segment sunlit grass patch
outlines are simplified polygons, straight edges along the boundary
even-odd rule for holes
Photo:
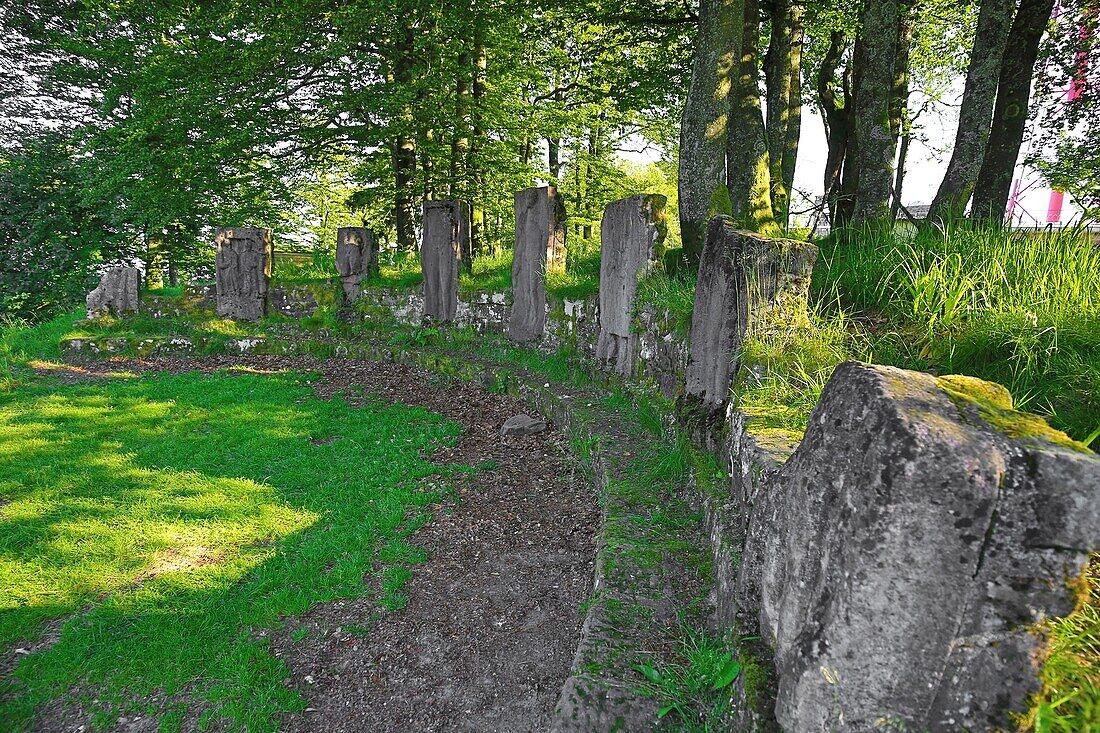
[[[65,386],[46,379],[0,394],[0,645],[32,642],[51,619],[64,619],[58,643],[22,658],[12,678],[0,683],[0,718],[16,729],[30,725],[36,707],[77,687],[95,692],[93,711],[113,715],[138,707],[153,692],[194,697],[210,718],[254,730],[273,730],[277,714],[302,707],[299,695],[283,685],[287,668],[268,652],[253,630],[273,626],[319,602],[373,593],[385,607],[399,607],[410,566],[424,558],[403,539],[421,523],[435,494],[420,489],[422,480],[441,471],[423,456],[456,436],[457,427],[422,409],[376,405],[361,409],[311,396],[307,377],[295,374],[194,374],[145,376]]]

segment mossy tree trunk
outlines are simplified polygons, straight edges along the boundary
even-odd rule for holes
[[[893,94],[891,107],[890,124],[896,163],[891,186],[891,200],[889,220],[895,221],[902,203],[901,198],[905,172],[904,168],[910,143],[912,126],[909,109],[910,79],[909,63],[913,36],[916,6],[916,0],[904,0],[900,3],[897,30],[894,69]]]
[[[731,215],[743,228],[773,234],[777,230],[772,199],[772,188],[768,146],[759,90],[759,51],[760,11],[758,0],[745,0],[742,50],[731,105],[731,119],[726,149],[726,182],[730,199]]]
[[[861,50],[855,104],[856,161],[858,173],[852,218],[853,226],[880,224],[889,220],[895,146],[891,112],[894,107],[895,67],[898,36],[898,23],[902,8],[897,0],[865,0],[862,13]]]
[[[1019,152],[1028,115],[1032,77],[1039,44],[1053,11],[1054,0],[1022,0],[1009,32],[999,76],[997,95],[990,132],[973,194],[972,216],[977,219],[1001,222],[1006,210],[1013,174]]]
[[[679,213],[685,265],[689,270],[697,270],[709,219],[718,209],[719,190],[725,185],[727,138],[730,111],[730,91],[739,68],[744,18],[744,0],[701,0],[691,83],[685,102],[681,127],[678,182]]]
[[[804,6],[794,0],[770,0],[767,5],[771,28],[769,44],[764,60],[767,106],[766,126],[772,195],[775,216],[780,227],[786,229],[789,215],[791,191],[797,155],[801,122],[801,62]]]
[[[991,116],[997,92],[997,84],[1006,38],[1010,27],[1015,0],[983,0],[980,7],[975,35],[960,108],[960,115],[951,157],[946,172],[934,198],[928,216],[929,220],[947,223],[963,216],[977,179],[990,130]]]

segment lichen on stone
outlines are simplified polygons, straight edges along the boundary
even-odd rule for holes
[[[1075,450],[1087,453],[1091,452],[1085,444],[1074,440],[1065,433],[1050,426],[1042,417],[1015,410],[1010,392],[1002,385],[963,375],[948,375],[936,378],[937,386],[947,394],[965,417],[969,408],[976,408],[978,415],[990,426],[1009,437],[1020,439],[1037,439]]]

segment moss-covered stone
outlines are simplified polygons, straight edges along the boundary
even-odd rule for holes
[[[936,378],[937,384],[959,408],[964,416],[976,409],[978,415],[993,428],[1010,437],[1020,439],[1037,439],[1082,452],[1091,452],[1085,444],[1074,440],[1063,432],[1051,427],[1042,417],[1014,410],[1012,396],[1006,388],[998,384],[963,375],[949,375]]]

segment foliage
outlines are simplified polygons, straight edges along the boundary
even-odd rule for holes
[[[1073,733],[1092,729],[1100,719],[1100,600],[1100,555],[1094,555],[1080,583],[1078,606],[1071,615],[1049,622],[1050,646],[1044,670],[1044,689],[1034,702],[1027,724],[1038,733]]]
[[[274,258],[274,268],[272,274],[272,282],[277,283],[286,283],[322,281],[337,277],[335,250],[335,246],[318,248],[309,253],[308,262],[279,256],[278,251]]]
[[[648,306],[653,308],[658,313],[667,313],[676,332],[686,336],[690,333],[696,286],[696,277],[688,275],[670,275],[662,269],[652,272],[640,280],[635,298],[634,307],[636,311]]]
[[[684,730],[699,731],[728,730],[728,723],[722,718],[730,709],[730,695],[728,689],[741,673],[741,662],[730,650],[732,645],[728,639],[716,638],[689,628],[681,629],[676,653],[673,659],[656,667],[648,664],[637,664],[634,669],[644,680],[638,687],[642,694],[656,698],[661,705],[657,718],[668,718]]]
[[[1070,193],[1078,205],[1085,209],[1086,218],[1095,220],[1100,214],[1100,147],[1097,143],[1100,126],[1100,65],[1096,62],[1100,32],[1100,16],[1094,3],[1087,0],[1067,0],[1059,4],[1059,11],[1041,49],[1045,72],[1038,80],[1035,94],[1039,136],[1028,162],[1035,164],[1055,189]]]
[[[509,249],[501,249],[477,256],[472,261],[471,273],[460,273],[459,289],[466,293],[490,292],[501,293],[511,290],[512,282],[512,274],[513,252]]]
[[[385,606],[401,605],[400,586],[423,554],[404,539],[425,519],[424,509],[437,495],[419,488],[422,480],[441,471],[422,457],[457,436],[456,427],[419,408],[377,405],[352,409],[342,400],[314,399],[304,375],[194,374],[126,376],[75,386],[39,381],[0,396],[2,495],[3,595],[15,601],[0,611],[1,643],[38,638],[49,619],[62,619],[58,643],[22,658],[3,688],[0,716],[12,727],[27,726],[35,706],[62,695],[77,683],[94,696],[85,702],[102,717],[145,709],[145,698],[156,690],[167,696],[168,716],[182,714],[180,692],[202,702],[202,723],[274,731],[281,713],[301,709],[303,700],[283,683],[289,671],[248,629],[277,628],[315,603],[370,594]]]
[[[941,373],[963,373],[1006,385],[1022,407],[1048,417],[1052,425],[1081,440],[1093,434],[1100,423],[1100,252],[1087,237],[1067,230],[1050,234],[1013,232],[992,228],[964,226],[946,231],[925,230],[912,239],[903,234],[864,234],[822,243],[822,260],[814,274],[818,292],[839,291],[844,306],[865,314],[889,318],[906,337],[915,340],[920,360]]]

